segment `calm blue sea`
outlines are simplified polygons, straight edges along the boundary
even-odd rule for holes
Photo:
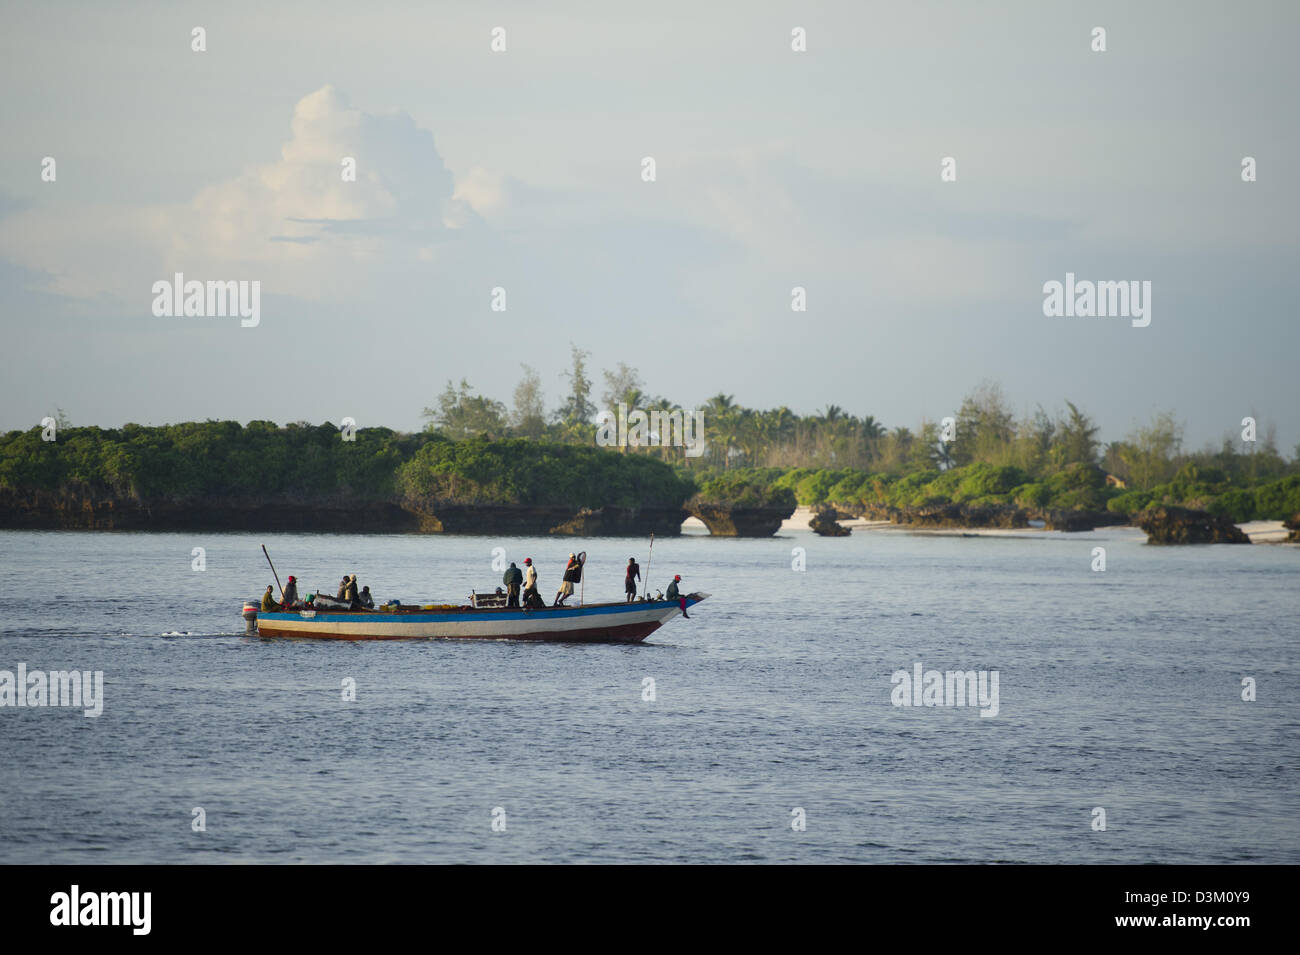
[[[1300,863],[1300,625],[1300,548],[1289,546],[1152,547],[1129,528],[1085,534],[988,538],[863,531],[826,541],[804,532],[758,541],[689,536],[655,542],[650,582],[662,590],[674,572],[712,597],[638,646],[435,641],[370,643],[280,642],[245,637],[239,607],[272,581],[258,545],[266,543],[280,573],[333,593],[342,574],[356,572],[380,599],[451,602],[499,583],[492,550],[539,562],[543,594],[554,594],[569,549],[589,551],[586,599],[619,599],[627,557],[646,563],[646,541],[442,537],[0,532],[0,586],[8,597],[0,628],[0,669],[103,671],[103,714],[93,719],[72,708],[0,707],[0,863],[366,862],[833,862]],[[998,715],[984,718],[976,706],[893,706],[893,673],[922,669],[998,671]],[[1106,548],[1106,571],[1091,570],[1097,546]],[[1244,678],[1254,680],[1256,700],[1242,700]],[[344,701],[343,681],[355,680],[356,701]],[[204,548],[205,569],[194,570],[193,548]]]

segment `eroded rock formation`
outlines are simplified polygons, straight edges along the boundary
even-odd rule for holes
[[[812,518],[809,522],[809,527],[817,534],[823,536],[848,536],[852,530],[843,526],[837,522],[838,512],[834,507],[823,507],[815,510]]]
[[[1296,513],[1283,521],[1283,526],[1290,531],[1285,542],[1292,543],[1300,543],[1300,513]]]
[[[692,501],[685,505],[689,513],[702,521],[714,536],[766,537],[775,535],[784,520],[788,519],[794,512],[794,507],[735,507],[730,505]]]
[[[1148,544],[1250,543],[1249,537],[1225,515],[1213,515],[1207,512],[1172,506],[1155,506],[1147,509],[1133,516],[1132,523],[1148,533]]]

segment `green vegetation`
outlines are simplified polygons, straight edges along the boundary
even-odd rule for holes
[[[1195,468],[1184,468],[1174,480],[1145,491],[1132,491],[1113,497],[1106,505],[1112,512],[1129,516],[1153,506],[1179,506],[1228,516],[1236,523],[1257,520],[1284,520],[1300,512],[1300,475],[1294,475],[1249,487],[1239,487],[1226,480],[1203,480],[1195,476]]]
[[[703,481],[700,486],[705,497],[728,488],[743,488],[747,499],[761,499],[764,487],[772,491],[789,490],[801,506],[833,505],[853,513],[864,513],[875,504],[902,510],[947,503],[1012,506],[1031,511],[1108,511],[1127,516],[1154,505],[1173,505],[1228,515],[1237,523],[1253,520],[1281,520],[1300,512],[1300,474],[1244,488],[1222,479],[1212,482],[1195,479],[1195,466],[1185,467],[1177,480],[1146,490],[1128,490],[1106,485],[1106,473],[1096,466],[1076,464],[1032,482],[1020,468],[976,463],[945,470],[916,471],[902,476],[853,470],[779,469],[732,469],[724,477]]]
[[[248,423],[210,421],[151,427],[129,424],[118,430],[88,427],[60,429],[55,442],[42,441],[40,428],[0,436],[0,488],[19,492],[54,491],[133,500],[196,500],[209,497],[346,495],[364,500],[382,499],[394,493],[394,469],[429,438],[400,434],[384,427],[355,431],[355,441],[342,441],[337,425],[297,423],[282,428],[266,420]]]
[[[561,505],[590,508],[652,506],[679,507],[695,488],[692,481],[666,464],[646,457],[618,455],[600,448],[546,444],[520,438],[495,441],[479,438],[455,442],[439,435],[419,449],[411,460],[397,468],[396,482],[409,503],[438,501],[467,504]]]
[[[1056,417],[1040,409],[1018,420],[995,385],[983,384],[965,398],[946,432],[933,421],[888,430],[870,415],[858,418],[833,405],[812,415],[745,408],[723,393],[702,403],[706,452],[689,458],[681,447],[601,448],[594,446],[599,408],[695,410],[649,394],[635,369],[622,364],[606,373],[598,406],[585,352],[574,347],[565,400],[548,415],[538,374],[526,366],[510,407],[475,392],[467,382],[448,386],[425,411],[430,426],[416,435],[369,427],[345,442],[335,425],[216,422],[110,429],[70,427],[61,414],[57,442],[42,441],[40,428],[0,435],[0,489],[18,497],[36,492],[140,502],[197,502],[210,498],[349,499],[357,502],[495,504],[584,507],[678,507],[695,494],[697,502],[748,508],[830,505],[855,513],[946,504],[999,505],[1032,511],[1108,512],[1125,517],[1153,505],[1181,506],[1231,516],[1233,520],[1284,519],[1300,511],[1300,457],[1289,462],[1279,454],[1268,429],[1254,442],[1225,438],[1218,449],[1184,452],[1181,425],[1167,412],[1118,441],[1103,444],[1090,417],[1070,401]]]
[[[219,497],[347,497],[359,502],[396,499],[489,504],[570,505],[576,507],[625,506],[679,506],[695,489],[692,481],[665,463],[643,457],[617,455],[596,447],[545,444],[522,439],[492,441],[479,437],[457,442],[438,434],[400,435],[384,427],[356,430],[352,441],[344,441],[337,426],[295,424],[281,428],[269,422],[255,421],[244,427],[235,422],[206,422],[153,427],[129,425],[121,429],[71,428],[59,431],[57,442],[42,442],[39,428],[0,436],[0,488],[16,492],[47,491],[135,501],[191,501]]]
[[[778,486],[760,477],[756,479],[745,472],[730,472],[702,481],[699,486],[700,499],[713,503],[725,503],[736,508],[775,508],[791,510],[796,506],[796,496],[788,487]]]

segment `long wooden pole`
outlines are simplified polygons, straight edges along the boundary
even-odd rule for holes
[[[266,549],[265,545],[262,545],[262,549],[271,568],[277,584],[280,588],[281,596],[281,603],[284,603],[284,592],[277,573]]]
[[[643,592],[643,600],[647,599],[648,595],[648,584],[649,572],[651,564],[653,551],[654,534],[652,532],[650,539],[649,554],[647,559],[646,572],[643,578],[644,589]]]

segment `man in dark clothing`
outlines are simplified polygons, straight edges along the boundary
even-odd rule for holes
[[[287,609],[292,609],[298,601],[298,594],[295,576],[290,575],[286,586],[283,591],[283,606]]]
[[[581,581],[582,573],[582,565],[574,553],[570,553],[568,562],[562,577],[562,583],[554,602],[553,606],[563,606],[566,599],[574,593],[574,585]]]
[[[272,586],[269,584],[262,598],[261,603],[261,611],[266,612],[275,612],[281,609],[279,605],[274,599],[272,592]]]
[[[359,595],[359,601],[362,607],[368,609],[374,609],[374,602],[367,584],[367,586],[363,588]]]
[[[634,558],[629,558],[625,579],[625,584],[626,602],[632,602],[635,600],[637,588],[637,581],[640,577],[639,567]]]
[[[507,588],[507,608],[519,608],[519,601],[520,589],[523,582],[523,574],[513,561],[503,576],[503,582]]]
[[[687,606],[686,601],[686,597],[680,593],[678,585],[681,579],[680,575],[675,575],[666,592],[665,599],[670,600],[678,600],[683,617],[689,619],[689,615],[686,612]]]

